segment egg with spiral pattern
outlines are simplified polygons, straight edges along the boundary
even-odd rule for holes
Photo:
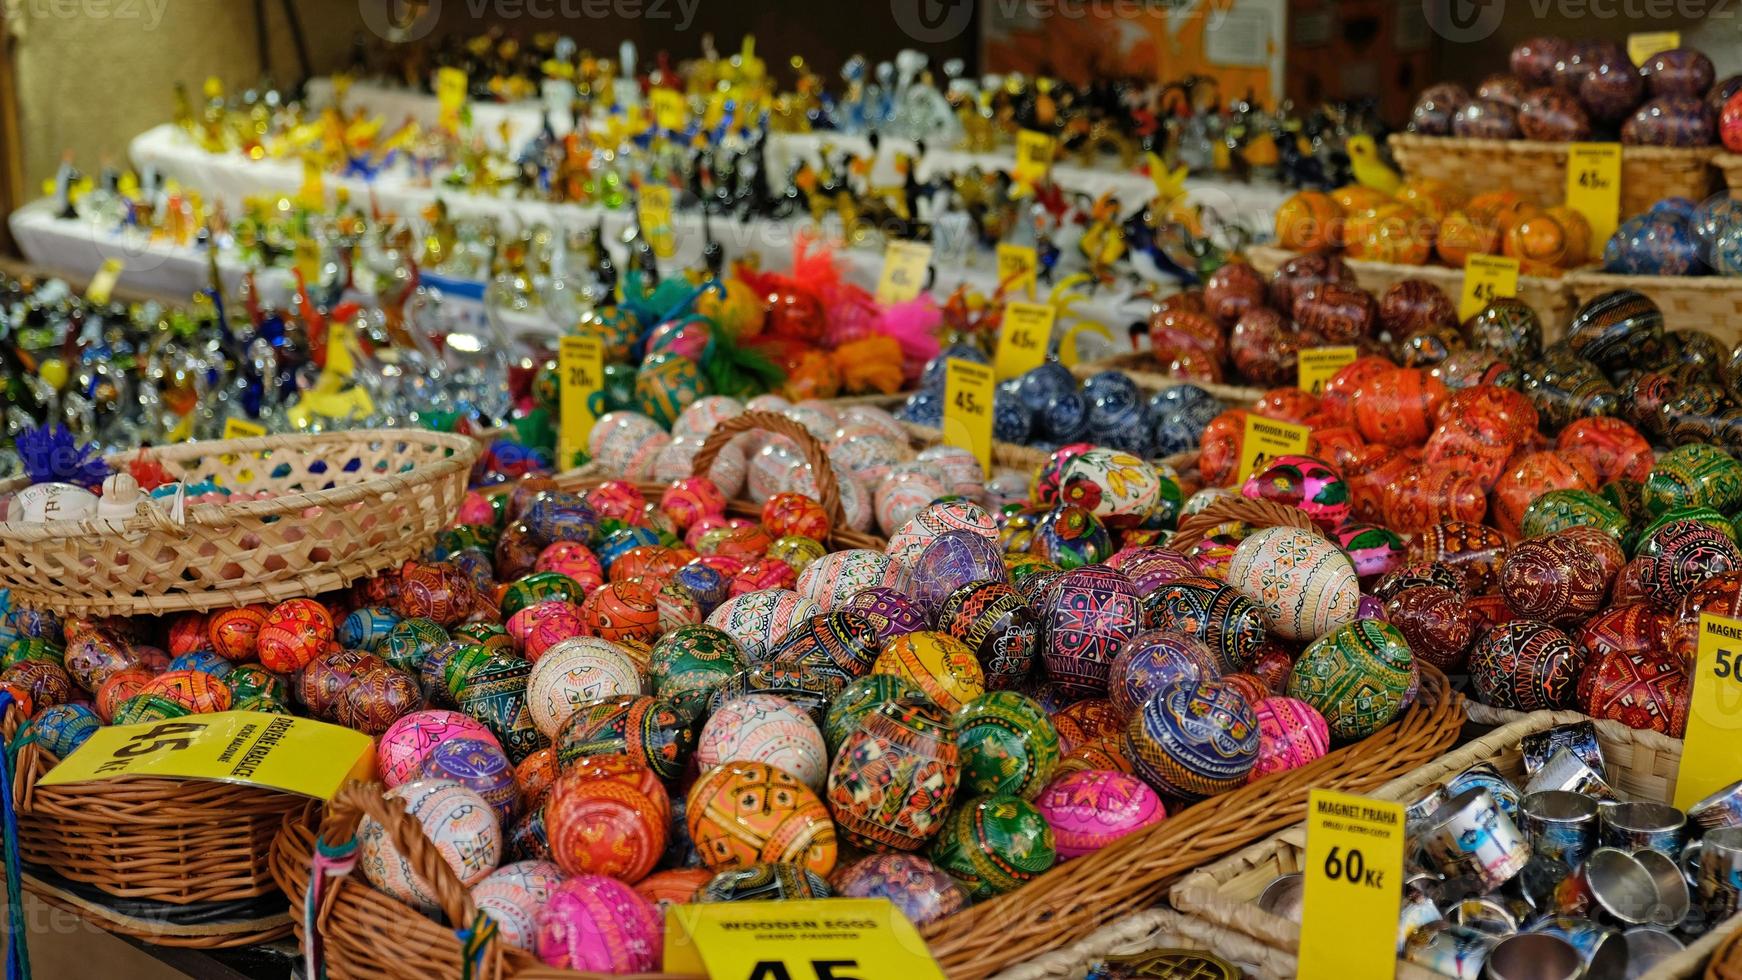
[[[1125,723],[1123,745],[1139,776],[1163,795],[1189,800],[1209,797],[1244,785],[1258,759],[1260,736],[1254,708],[1238,692],[1215,680],[1175,682],[1152,697]]]

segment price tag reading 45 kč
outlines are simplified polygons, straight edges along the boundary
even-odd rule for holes
[[[1391,977],[1395,971],[1397,924],[1401,902],[1405,828],[1403,805],[1325,790],[1313,790],[1309,793],[1306,852],[1304,860],[1304,907],[1298,962],[1300,980],[1347,980],[1354,977]]]
[[[1699,617],[1699,632],[1687,725],[1676,786],[1675,805],[1682,809],[1742,777],[1742,759],[1736,749],[1738,737],[1742,735],[1742,620],[1706,613]]]
[[[676,905],[667,910],[663,952],[664,970],[674,973],[703,975],[720,980],[884,980],[897,977],[907,980],[943,980],[943,974],[912,924],[886,899],[840,899]]]
[[[951,357],[946,364],[946,383],[942,433],[944,442],[967,449],[979,460],[984,473],[990,474],[994,398],[995,392],[993,369],[989,366]]]
[[[1489,303],[1499,298],[1516,296],[1519,271],[1518,261],[1514,258],[1483,254],[1468,256],[1465,266],[1459,312],[1460,320],[1466,320],[1478,313]]]
[[[1621,185],[1622,149],[1619,143],[1571,143],[1568,147],[1565,198],[1567,206],[1583,215],[1590,227],[1592,243],[1607,242],[1616,230],[1619,219]]]
[[[998,345],[994,359],[995,371],[998,380],[1018,377],[1039,366],[1045,359],[1056,315],[1056,308],[1048,304],[1021,302],[1011,302],[1006,307],[1002,319]]]
[[[1309,452],[1310,430],[1307,426],[1247,414],[1242,441],[1237,481],[1242,483],[1255,472],[1260,472],[1271,459],[1284,455],[1303,455]]]
[[[878,302],[886,305],[910,301],[918,296],[925,286],[933,248],[924,242],[896,241],[887,246],[882,269],[875,295]]]
[[[584,449],[595,421],[591,397],[603,387],[602,344],[594,337],[564,336],[559,342],[560,417],[558,470],[565,470],[574,465],[575,454]]]

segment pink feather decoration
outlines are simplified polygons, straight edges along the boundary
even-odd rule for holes
[[[910,381],[919,378],[925,365],[940,353],[942,347],[936,333],[943,323],[943,314],[931,296],[923,294],[912,300],[891,305],[885,308],[875,324],[875,330],[896,340],[903,352],[903,375]]]

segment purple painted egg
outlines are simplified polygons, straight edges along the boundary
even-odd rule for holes
[[[961,885],[922,856],[902,853],[872,854],[837,870],[829,882],[837,897],[880,899],[888,899],[916,926],[949,916],[966,906],[968,899]]]
[[[1653,98],[1637,109],[1621,127],[1621,140],[1623,144],[1684,147],[1698,147],[1711,145],[1715,132],[1716,118],[1703,100],[1694,96],[1672,95]]]
[[[1045,631],[1043,659],[1048,675],[1055,682],[1089,697],[1100,697],[1107,692],[1111,663],[1126,641],[1143,627],[1143,611],[1132,583],[1120,573],[1104,566],[1090,566],[1070,570],[1050,585],[1044,605]]]
[[[1116,771],[1091,769],[1072,772],[1057,777],[1044,788],[1033,803],[1053,829],[1057,856],[1063,860],[1092,853],[1126,836],[1163,820],[1167,816],[1163,802],[1153,789],[1137,777]]]
[[[1151,628],[1136,634],[1126,641],[1111,665],[1109,680],[1109,699],[1117,716],[1122,720],[1128,718],[1153,696],[1172,683],[1217,678],[1221,672],[1215,655],[1203,641],[1193,636]]]
[[[1006,576],[1002,551],[994,540],[972,531],[956,530],[943,533],[927,543],[914,562],[910,574],[910,593],[920,609],[929,615],[934,613],[949,595],[968,583],[986,581],[1003,581]]]
[[[928,625],[925,614],[908,594],[890,586],[877,586],[859,591],[841,607],[845,611],[857,612],[866,615],[876,633],[879,647],[893,637],[926,629]]]
[[[1348,486],[1337,471],[1324,461],[1309,456],[1287,455],[1274,458],[1266,468],[1250,477],[1241,488],[1242,495],[1248,498],[1283,504],[1301,509],[1321,528],[1329,530],[1345,522],[1351,513],[1351,500]]]
[[[500,746],[495,736],[479,721],[455,711],[433,709],[413,712],[395,721],[379,739],[377,745],[377,768],[384,782],[390,789],[416,777],[425,759],[438,744],[451,739],[472,739]]]
[[[1287,697],[1268,697],[1259,701],[1255,708],[1260,740],[1258,759],[1249,778],[1254,781],[1272,773],[1288,771],[1303,766],[1324,756],[1329,750],[1329,728],[1324,718],[1315,708],[1303,701]]]
[[[511,823],[519,802],[513,767],[493,738],[488,741],[477,738],[450,738],[436,745],[424,759],[419,778],[452,780],[477,792],[495,811],[503,826]]]
[[[1662,51],[1646,59],[1638,68],[1638,73],[1644,80],[1652,96],[1669,96],[1704,97],[1715,81],[1715,68],[1711,59],[1703,53],[1691,48],[1681,47]]]

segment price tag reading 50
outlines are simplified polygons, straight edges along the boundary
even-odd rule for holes
[[[990,474],[994,394],[994,372],[990,366],[950,357],[947,361],[944,415],[941,423],[944,442],[970,450],[979,461],[985,474]]]
[[[1401,899],[1405,819],[1403,805],[1325,790],[1313,790],[1309,793],[1303,917],[1299,953],[1299,977],[1303,980],[1344,980],[1349,977],[1391,976],[1395,971],[1397,923]]]
[[[1701,615],[1688,719],[1676,786],[1675,806],[1684,808],[1742,777],[1742,763],[1738,762],[1735,744],[1742,731],[1742,620],[1707,613]]]

